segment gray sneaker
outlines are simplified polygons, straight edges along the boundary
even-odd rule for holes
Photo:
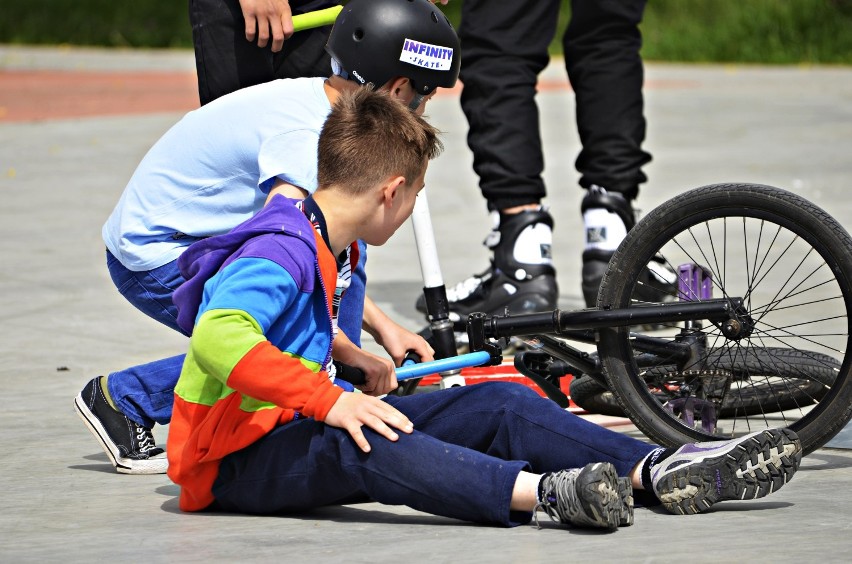
[[[603,528],[613,530],[617,528],[622,520],[622,498],[619,494],[619,483],[615,468],[611,463],[589,463],[583,468],[568,469],[545,474],[542,480],[543,501],[536,506],[534,512],[540,509],[547,513],[551,520],[580,527]],[[632,502],[632,487],[629,500]],[[632,518],[632,506],[630,512]]]
[[[761,498],[779,489],[790,480],[798,468],[801,460],[802,448],[798,436],[791,429],[771,429],[757,432],[738,438],[726,441],[686,444],[656,465],[652,462],[650,470],[654,492],[669,512],[681,514],[693,514],[703,512],[719,501]]]
[[[165,452],[162,448],[156,447],[151,429],[139,425],[111,407],[102,393],[100,381],[101,377],[96,377],[87,384],[75,399],[75,409],[86,426],[96,438],[119,473],[130,474],[164,474],[169,467]]]

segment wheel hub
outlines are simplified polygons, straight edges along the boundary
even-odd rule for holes
[[[738,341],[751,335],[754,329],[754,323],[753,319],[750,315],[737,313],[735,316],[723,322],[720,327],[723,334],[727,339]]]

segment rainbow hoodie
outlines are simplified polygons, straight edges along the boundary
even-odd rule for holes
[[[259,213],[227,234],[211,237],[190,245],[177,262],[186,281],[174,294],[180,327],[192,331],[189,350],[175,391],[175,402],[167,443],[170,478],[181,487],[180,509],[197,512],[214,501],[211,491],[222,458],[253,443],[275,428],[302,416],[323,420],[344,389],[334,385],[324,370],[330,361],[332,334],[331,305],[337,277],[337,263],[325,243],[293,200],[276,195]],[[357,246],[353,256],[353,264],[357,263]]]

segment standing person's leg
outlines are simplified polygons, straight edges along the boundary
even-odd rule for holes
[[[271,45],[261,48],[254,42],[249,42],[245,36],[245,24],[239,0],[189,0],[189,14],[193,35],[200,101],[202,106],[219,97],[245,87],[267,82],[274,79],[309,76],[327,76],[330,72],[329,58],[324,49],[330,27],[320,28],[298,32],[285,42],[281,51],[275,54],[271,50]],[[293,15],[333,6],[340,3],[330,0],[290,2]]]
[[[611,256],[635,221],[631,202],[637,197],[639,186],[647,180],[641,168],[651,160],[651,155],[642,149],[646,128],[643,101],[644,69],[640,54],[642,40],[639,28],[646,2],[642,0],[608,1],[572,0],[572,17],[563,39],[566,69],[576,97],[576,120],[582,148],[575,164],[580,176],[580,186],[589,190],[581,206],[584,217],[586,246],[583,255],[582,289],[587,306],[595,306],[599,284]]]
[[[552,218],[539,204],[546,193],[541,174],[544,166],[541,145],[538,108],[535,100],[537,76],[549,61],[547,48],[555,33],[559,2],[554,0],[496,3],[483,0],[465,0],[462,5],[462,19],[459,32],[462,52],[460,79],[464,86],[461,96],[461,105],[469,123],[468,144],[473,153],[473,165],[489,209],[500,221],[485,243],[494,253],[491,267],[486,272],[460,284],[448,292],[451,310],[461,316],[475,310],[498,314],[508,307],[513,313],[555,308],[558,292],[550,253]],[[426,311],[422,299],[417,308]]]
[[[330,56],[325,49],[332,26],[326,26],[297,32],[289,39],[285,41],[282,50],[274,55],[273,60],[274,74],[275,78],[292,78],[318,76],[327,78],[331,72]],[[291,0],[290,4],[293,15],[329,8],[340,4],[339,0]]]
[[[272,54],[269,46],[260,49],[256,43],[247,42],[245,35],[245,24],[240,5],[239,0],[189,0],[189,16],[192,29],[200,101],[203,106],[219,97],[244,87],[266,82],[274,78],[273,71]]]

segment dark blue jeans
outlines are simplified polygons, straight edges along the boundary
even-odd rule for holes
[[[107,381],[109,392],[119,410],[130,419],[149,428],[155,423],[168,424],[171,418],[174,397],[173,392],[181,371],[185,355],[178,355],[111,373]],[[131,304],[150,317],[185,335],[177,324],[177,310],[172,301],[172,294],[184,281],[177,268],[177,260],[150,271],[134,272],[124,267],[108,250],[106,256],[108,270],[117,289]],[[366,277],[364,268],[366,249],[362,247],[362,257],[353,274],[351,283],[341,305],[338,325],[355,344],[360,346],[360,338]]]
[[[521,384],[487,383],[402,397],[390,396],[384,399],[412,419],[415,431],[392,442],[363,427],[372,449],[368,455],[360,451],[346,431],[307,418],[279,427],[251,446],[225,457],[213,488],[217,509],[257,514],[298,512],[325,505],[372,500],[390,505],[404,505],[433,514],[475,522],[512,526],[530,521],[531,513],[509,511],[512,489],[520,470],[542,473],[601,461],[614,463],[619,475],[624,477],[655,447],[579,418]]]

